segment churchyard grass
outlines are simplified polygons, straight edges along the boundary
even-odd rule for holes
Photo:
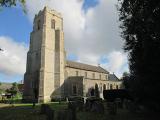
[[[23,104],[23,103],[11,105],[12,104],[1,104],[0,102],[0,120],[46,120],[46,116],[42,114],[40,114],[40,104],[36,104],[35,108],[32,108],[32,104]],[[143,113],[134,113],[127,111],[129,110],[123,109],[118,109],[117,114],[115,115],[111,115],[106,112],[104,113],[106,114],[100,114],[92,112],[80,111],[77,112],[77,120],[150,120],[155,119],[155,118],[154,114],[153,116]],[[67,104],[65,102],[59,103],[53,102],[55,103],[49,103],[50,107],[55,110],[55,117],[56,115],[57,111],[62,109],[66,109],[67,108]]]

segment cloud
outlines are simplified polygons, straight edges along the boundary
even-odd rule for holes
[[[114,51],[110,53],[105,57],[107,59],[106,62],[101,64],[102,66],[108,70],[110,70],[108,71],[112,73],[114,72],[118,77],[122,77],[120,76],[124,73],[122,72],[128,72],[127,56],[125,53],[117,51]]]
[[[12,39],[8,37],[2,36],[0,36],[0,47],[5,51],[0,51],[0,73],[6,75],[6,76],[19,75],[23,75],[25,71],[26,61],[26,57],[28,49],[27,48],[25,44],[24,43],[20,43],[15,41]]]

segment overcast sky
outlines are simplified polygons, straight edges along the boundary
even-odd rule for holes
[[[127,56],[122,49],[123,45],[123,41],[120,36],[120,32],[118,18],[118,13],[116,9],[117,0],[27,0],[26,6],[28,11],[27,15],[24,14],[19,6],[14,8],[7,8],[3,9],[0,13],[0,46],[4,51],[0,51],[0,82],[11,82],[18,81],[22,80],[25,72],[26,66],[26,54],[28,50],[29,46],[29,39],[33,24],[32,24],[34,16],[38,11],[43,9],[45,5],[46,6],[59,12],[61,12],[64,19],[65,50],[67,51],[67,59],[81,62],[94,65],[98,65],[99,64],[106,69],[111,73],[115,73],[120,78],[123,72],[128,71]]]

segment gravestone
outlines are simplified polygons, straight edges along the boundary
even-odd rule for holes
[[[103,103],[99,101],[94,101],[96,102],[93,102],[91,109],[92,112],[101,113],[103,114],[104,112],[104,108]]]
[[[117,104],[114,102],[108,102],[107,105],[109,114],[112,115],[116,115],[117,113]]]
[[[65,109],[67,110],[62,110],[58,111],[57,118],[57,120],[76,120],[76,111],[75,110],[67,109],[69,110]]]
[[[49,105],[45,104],[41,104],[41,108],[40,113],[42,114],[46,114],[47,108],[49,108]]]
[[[54,110],[53,110],[49,107],[47,107],[46,112],[47,120],[54,120]]]
[[[40,112],[41,114],[45,114],[47,116],[47,120],[54,120],[54,110],[52,110],[50,106],[46,104],[41,104],[41,108]]]

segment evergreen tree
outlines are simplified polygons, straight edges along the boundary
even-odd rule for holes
[[[126,72],[124,72],[121,80],[122,80],[123,83],[122,83],[125,89],[129,90],[130,88],[130,84],[131,86],[130,81],[130,74]]]
[[[159,96],[160,92],[158,92],[160,87],[160,82],[159,78],[160,72],[159,68],[160,68],[160,35],[160,1],[158,0],[122,0],[124,1],[119,0],[119,4],[118,8],[120,15],[120,20],[122,23],[120,27],[122,30],[122,37],[124,38],[125,42],[124,49],[129,55],[130,79],[132,84],[131,88],[134,92],[136,97],[144,104],[150,106],[155,107],[155,106],[160,108],[160,98]]]

